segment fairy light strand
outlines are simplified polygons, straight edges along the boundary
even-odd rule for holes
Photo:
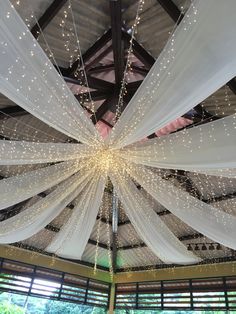
[[[88,160],[85,161],[87,169],[95,169],[100,174],[105,172],[106,176],[111,170],[122,177],[124,174],[121,169],[124,168],[128,171],[133,166],[128,163],[124,161],[119,151],[112,151],[105,147],[101,147],[99,151],[94,152],[93,156]],[[107,235],[108,257],[110,272],[112,277],[113,272],[111,260],[111,251],[110,226],[109,221],[110,217],[109,206],[106,206],[105,212]],[[205,184],[209,187],[210,193],[213,198],[215,197],[215,193],[213,188],[210,183],[211,180],[209,176],[206,176],[206,182],[202,183],[202,189],[205,190]],[[227,188],[226,184],[222,179],[218,184],[219,189],[224,192],[222,193],[227,193]],[[211,128],[206,136],[213,141],[215,140],[214,135],[214,127]],[[76,229],[78,222],[82,221],[85,212],[83,208],[80,218],[81,220],[76,221],[74,225]],[[163,72],[165,68],[168,70],[168,58],[163,63]],[[201,142],[204,138],[203,132],[200,132],[199,141],[199,148]],[[155,180],[155,176],[150,175],[146,179],[151,182]],[[190,146],[187,147],[191,147],[192,140],[190,136],[187,143],[182,143]],[[225,95],[225,101],[230,103],[229,97],[226,90]],[[227,128],[227,124],[224,127],[226,137],[230,135]],[[186,32],[190,26],[192,22],[188,21],[186,24]],[[97,259],[96,255],[99,252],[95,252],[95,272],[97,265]],[[172,56],[170,51],[169,55],[174,61],[174,52]],[[109,204],[110,201],[106,197],[105,204]],[[100,232],[97,236],[97,244],[100,237]],[[186,202],[187,206],[191,203],[189,201],[187,198]],[[158,83],[156,78],[151,84]],[[68,235],[67,240],[70,238],[71,234],[69,231]],[[174,40],[172,37],[173,46],[174,46]],[[200,179],[201,175],[197,174]],[[164,152],[163,148],[160,149]],[[10,68],[9,71],[13,71]],[[178,176],[177,172],[175,176]],[[232,183],[232,180],[228,182]],[[184,177],[183,175],[183,180],[185,180]],[[173,150],[173,147],[170,149]],[[102,216],[102,213],[99,214]],[[176,201],[178,202],[178,198]]]
[[[140,22],[140,13],[142,12],[144,3],[145,3],[145,0],[139,0],[137,9],[134,23],[131,29],[131,36],[130,43],[127,54],[127,59],[125,67],[122,81],[118,99],[118,103],[117,106],[114,120],[116,121],[119,117],[120,116],[123,105],[123,99],[126,92],[126,85],[128,84],[127,77],[129,71],[131,71],[131,62],[130,58],[133,51],[133,42],[138,25]]]
[[[95,121],[97,122],[94,105],[94,103],[92,99],[89,86],[88,81],[87,75],[84,62],[83,60],[81,48],[76,26],[75,22],[74,15],[72,7],[71,0],[69,0],[70,8],[70,10],[74,27],[75,34],[76,38],[77,46],[78,44],[78,49],[80,57],[81,64],[83,73],[84,73],[84,77],[86,85],[88,89],[88,93],[91,105],[91,109],[93,113],[94,111]],[[79,68],[79,65],[78,66]]]

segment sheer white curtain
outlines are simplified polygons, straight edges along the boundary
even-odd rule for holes
[[[236,114],[210,123],[172,134],[159,138],[133,144],[121,150],[120,154],[124,158],[129,161],[153,167],[172,169],[178,169],[228,177],[236,177],[236,169]]]
[[[12,141],[0,140],[0,165],[10,165],[33,164],[55,162],[69,160],[78,159],[90,156],[95,151],[91,147],[84,144],[58,143],[40,143],[34,142]]]
[[[28,172],[15,176],[0,180],[0,209],[6,208],[12,205],[16,204],[50,188],[53,186],[66,179],[75,173],[80,169],[81,165],[76,162],[71,161],[67,161],[55,165],[49,166]]]
[[[201,260],[192,253],[188,251],[184,245],[169,229],[152,208],[148,201],[140,192],[129,177],[124,178],[124,176],[116,175],[112,172],[110,176],[115,190],[123,205],[125,211],[136,231],[143,240],[153,252],[165,263],[186,264],[191,264],[199,262]]]
[[[4,221],[0,222],[0,243],[12,243],[24,240],[30,237],[35,234],[42,229],[54,219],[70,202],[74,200],[83,189],[88,182],[91,178],[88,171],[86,175],[82,175],[79,173],[63,182],[58,185],[58,187],[44,198],[38,201],[34,204],[18,214]]]
[[[81,259],[83,253],[86,246],[95,223],[96,219],[102,200],[103,193],[106,179],[99,175],[95,175],[93,179],[90,183],[85,189],[83,193],[79,196],[75,202],[75,207],[72,215],[66,224],[62,227],[61,231],[57,234],[50,245],[46,249],[46,251],[51,252],[63,257],[73,259]]]
[[[100,140],[100,136],[92,123],[62,78],[58,73],[46,55],[32,35],[23,21],[8,0],[1,1],[0,20],[0,52],[1,56],[0,71],[0,92],[17,104],[50,126],[67,135],[89,145],[96,143]]]
[[[236,75],[236,44],[235,35],[233,31],[236,27],[236,20],[235,16],[236,6],[236,0],[230,0],[224,1],[220,0],[195,0],[167,44],[163,52],[155,63],[145,79],[126,108],[112,131],[108,142],[117,148],[123,147],[133,143],[151,134],[182,115],[205,99],[223,85]]]
[[[191,196],[190,194],[175,186],[171,183],[163,179],[151,170],[143,166],[136,165],[129,169],[131,176],[153,197],[161,204],[184,222],[199,232],[211,239],[229,248],[236,249],[236,244],[235,240],[236,236],[236,217],[203,202],[196,198]]]

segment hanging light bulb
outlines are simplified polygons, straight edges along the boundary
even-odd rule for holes
[[[215,248],[213,244],[211,243],[209,246],[209,250],[214,250]]]
[[[220,244],[217,244],[216,249],[217,250],[221,250],[222,248]]]
[[[194,250],[193,249],[191,245],[192,244],[189,244],[187,249],[190,251]]]
[[[208,249],[207,248],[205,244],[203,244],[201,249],[204,251]]]
[[[194,250],[197,251],[199,250],[199,248],[198,244],[196,244]]]

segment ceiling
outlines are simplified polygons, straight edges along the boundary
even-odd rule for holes
[[[74,18],[70,15],[69,1],[63,0],[20,0],[11,0],[17,10],[53,63],[59,70],[75,96],[82,105],[100,132],[105,138],[112,127],[129,46],[131,29],[134,22],[138,4],[137,0],[110,1],[76,0],[71,1]],[[133,44],[133,50],[130,56],[132,70],[128,71],[127,93],[124,98],[124,107],[126,106],[166,44],[171,32],[173,31],[190,4],[190,0],[146,0],[140,16],[140,20]],[[120,206],[119,210],[118,229],[115,241],[112,229],[112,211],[108,216],[102,213],[98,217],[80,263],[91,265],[95,263],[96,249],[98,266],[108,268],[110,252],[117,271],[168,266],[163,264],[142,241]],[[69,142],[73,140],[51,128],[0,94],[0,135],[2,139],[8,139],[48,142]],[[175,185],[179,186],[200,199],[233,214],[236,214],[236,180],[226,179],[180,171],[167,170],[161,174],[167,180],[172,180]],[[150,135],[150,137],[161,136],[184,128],[204,123],[232,114],[236,112],[236,80],[234,79],[181,118],[175,124],[170,124],[167,128]],[[185,224],[152,199],[155,211],[178,238],[206,262],[216,262],[229,259],[235,259],[235,252],[216,243],[200,234]],[[43,230],[29,239],[15,245],[45,253],[46,247],[70,216],[73,210],[73,203]],[[4,220],[19,212],[49,192],[45,192],[33,198],[2,211],[0,218]],[[30,166],[0,166],[0,175],[4,178],[44,166],[43,164]],[[87,87],[83,75],[81,60],[76,60],[79,52],[75,50],[77,32],[88,82]],[[92,106],[88,92],[90,90],[96,112],[96,120],[92,112]],[[108,197],[112,197],[108,190]]]

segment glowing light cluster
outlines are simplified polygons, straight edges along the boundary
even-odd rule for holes
[[[167,162],[170,157],[174,158],[171,168],[175,169],[174,162],[176,164],[178,147],[185,149],[190,158],[185,165],[184,171],[188,170],[185,166],[191,164],[193,156],[202,150],[206,139],[211,148],[217,149],[217,143],[221,143],[217,136],[217,124],[211,124],[207,130],[203,125],[194,132],[187,131],[159,140],[134,145],[125,149],[118,149],[110,143],[105,145],[98,136],[94,139],[94,130],[86,119],[84,113],[80,110],[78,117],[74,116],[77,111],[77,103],[71,101],[66,85],[58,78],[54,87],[50,85],[53,68],[49,61],[44,61],[42,69],[32,77],[31,72],[26,71],[27,64],[18,66],[20,60],[14,59],[13,66],[9,66],[4,74],[6,82],[13,82],[12,78],[19,70],[21,74],[15,94],[23,93],[27,100],[31,97],[31,91],[37,87],[40,95],[45,96],[46,105],[40,114],[42,99],[38,96],[32,99],[34,106],[30,108],[34,114],[41,115],[40,117],[61,131],[88,144],[87,153],[78,155],[72,146],[67,156],[65,147],[58,151],[55,147],[48,150],[31,147],[26,143],[22,143],[22,156],[28,154],[33,164],[38,153],[42,154],[41,163],[45,162],[44,158],[48,158],[46,162],[55,162],[69,159],[68,155],[74,160],[67,169],[58,173],[52,173],[52,168],[42,180],[38,176],[44,171],[40,169],[28,178],[29,185],[33,194],[38,194],[37,185],[41,185],[41,190],[50,189],[57,184],[59,175],[62,180],[67,178],[66,174],[82,176],[87,172],[94,174],[87,183],[89,188],[94,185],[99,177],[116,177],[118,182],[122,182],[126,179],[131,177],[139,182],[159,201],[164,203],[166,208],[170,209],[178,215],[187,223],[192,226],[192,222],[189,219],[189,212],[194,209],[200,213],[195,221],[200,223],[193,226],[196,230],[201,226],[201,232],[212,235],[214,240],[223,241],[223,245],[234,247],[227,235],[227,226],[234,223],[234,219],[219,211],[183,192],[184,187],[178,188],[159,175],[160,169],[156,172],[144,167],[136,167],[133,162],[167,169],[167,165],[163,166],[150,164],[160,158],[163,163]],[[152,105],[158,93],[158,89],[162,83],[161,75],[165,73],[165,78],[172,75],[171,67],[176,57],[176,37],[174,33],[170,39],[168,48],[158,70],[150,73],[150,84],[145,87],[146,92],[137,101],[134,119],[125,123],[124,128],[126,132],[119,139],[139,128],[139,124]],[[109,197],[104,197],[105,208],[100,210],[100,216],[104,214],[107,224],[107,243],[110,266],[112,270],[111,259],[111,244],[109,222],[109,210],[110,202]],[[78,229],[79,221],[81,226],[86,213],[86,196],[81,204],[82,209],[73,222],[70,229],[67,225],[67,232],[66,243],[70,238],[74,230]],[[224,134],[228,144],[235,135],[235,116],[229,124],[227,119],[220,121],[221,130]],[[193,19],[187,15],[184,21],[184,32],[188,31],[197,20],[198,10],[193,6]],[[215,232],[209,231],[207,224],[203,224],[205,229],[200,224],[204,221],[205,215],[209,210],[212,214],[211,218],[216,224]],[[37,54],[37,46],[34,41],[31,48],[27,53],[33,65]],[[17,180],[14,198],[22,194],[21,186],[24,180],[19,176]],[[18,41],[22,42],[28,36],[28,32],[18,32]],[[98,244],[100,236],[101,219],[100,218],[98,232],[95,259],[98,259]],[[14,160],[14,154],[20,149],[15,143],[11,149],[10,159]],[[218,186],[226,195],[227,187],[223,180],[218,182]],[[2,55],[6,54],[8,43],[4,41],[1,43]],[[43,90],[42,80],[51,86],[47,89],[47,95]],[[11,198],[12,189],[8,191],[3,200],[7,201]],[[209,186],[214,198],[214,194],[209,182],[202,185],[201,190]],[[225,168],[228,176],[234,177],[234,172],[230,169]],[[62,29],[66,23],[68,13],[65,9]],[[69,132],[75,128],[80,136],[78,138]],[[43,209],[49,208],[51,204],[46,198]],[[137,13],[133,33],[139,23],[139,17]],[[11,12],[6,11],[6,20],[12,19]],[[85,195],[92,199],[95,195],[94,191]],[[146,218],[152,226],[150,210]],[[15,228],[20,227],[22,221],[16,221]],[[231,104],[226,90],[225,101]],[[8,180],[6,186],[10,189],[12,181]],[[54,96],[59,100],[59,105],[53,101]],[[53,106],[52,111],[48,111],[48,105]],[[29,215],[25,219],[29,221],[33,217]],[[58,97],[58,88],[63,90]],[[230,235],[233,235],[233,229],[229,229]],[[139,1],[141,9],[144,1]],[[78,149],[84,146],[77,143]],[[174,176],[178,177],[179,173],[175,171]],[[65,191],[71,192],[65,185]],[[131,66],[128,58],[127,67]],[[60,166],[53,168],[60,171]],[[225,233],[225,237],[220,238],[220,235]],[[130,47],[129,54],[133,51]],[[22,201],[18,197],[16,201]],[[36,213],[40,213],[41,207]],[[64,246],[62,241],[60,248]],[[51,180],[54,175],[55,181]],[[182,180],[187,182],[188,178]],[[137,192],[135,186],[133,191]],[[58,115],[58,108],[61,110]],[[75,43],[79,45],[79,40]],[[92,144],[89,139],[93,139]],[[151,142],[152,146],[148,147]],[[180,145],[176,145],[177,141]]]

